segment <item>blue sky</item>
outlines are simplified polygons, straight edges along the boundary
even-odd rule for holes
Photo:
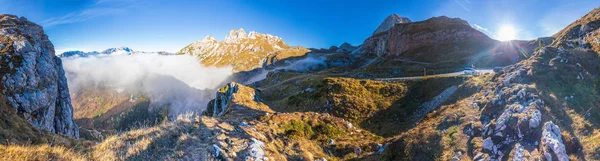
[[[175,52],[190,43],[209,35],[221,40],[233,29],[243,28],[247,31],[255,31],[279,36],[290,45],[299,45],[307,47],[327,47],[347,42],[359,46],[389,14],[395,13],[409,18],[414,21],[420,21],[431,17],[444,15],[450,17],[457,17],[465,20],[491,37],[496,37],[501,27],[508,25],[516,29],[516,39],[532,39],[538,37],[551,35],[600,5],[599,0],[505,0],[498,1],[476,0],[425,0],[411,1],[395,0],[343,1],[333,0],[329,1],[319,0],[263,0],[241,1],[219,0],[59,0],[53,1],[31,0],[0,0],[0,12],[26,17],[30,20],[44,26],[46,33],[54,44],[57,51],[74,50],[101,50],[112,47],[127,46],[135,50],[152,51],[168,51]]]

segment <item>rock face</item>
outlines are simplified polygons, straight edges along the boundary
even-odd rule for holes
[[[412,21],[408,18],[399,16],[398,14],[393,14],[389,16],[377,27],[377,28],[373,33],[373,35],[381,33],[386,32],[396,24],[405,23],[409,23]]]
[[[0,15],[0,52],[2,60],[1,64],[2,86],[1,91],[6,97],[8,102],[17,112],[20,115],[37,128],[46,130],[56,133],[75,137],[79,136],[77,125],[73,122],[73,112],[66,79],[60,58],[56,57],[54,52],[54,48],[52,44],[44,33],[42,27],[28,21],[24,18],[19,18],[12,15]]]
[[[377,55],[397,55],[404,54],[404,56],[413,57],[403,53],[424,47],[437,47],[446,44],[458,44],[462,42],[478,42],[485,46],[493,40],[484,34],[472,28],[466,21],[456,18],[450,18],[443,16],[439,17],[435,17],[422,21],[409,23],[411,22],[398,24],[389,28],[386,34],[375,35],[365,41],[362,48],[363,52],[375,53]]]
[[[477,30],[473,28],[465,21],[458,18],[452,18],[442,16],[416,22],[409,22],[403,21],[388,28],[385,32],[381,32],[373,35],[365,40],[359,48],[351,53],[362,58],[373,59],[367,63],[377,65],[376,68],[385,67],[397,67],[398,62],[414,62],[422,64],[433,64],[440,63],[447,67],[460,68],[466,64],[474,64],[477,66],[503,66],[515,63],[525,58],[521,53],[516,51],[522,50],[529,54],[533,49],[532,44],[537,44],[524,41],[515,41],[510,44],[518,44],[518,49],[508,43],[503,44],[502,42],[494,40]]]
[[[238,119],[250,117],[267,113],[273,112],[266,104],[262,103],[258,92],[252,88],[239,84],[235,82],[231,82],[226,85],[217,91],[216,98],[212,100],[208,103],[207,108],[203,113],[203,115],[214,117],[221,117]]]
[[[286,58],[297,56],[302,56],[309,52],[307,48],[289,46],[279,37],[267,34],[263,34],[252,31],[247,33],[242,29],[237,30],[231,30],[222,42],[218,42],[213,36],[207,36],[203,39],[195,42],[187,46],[179,51],[178,54],[187,54],[197,56],[202,63],[207,66],[214,66],[218,67],[233,66],[235,71],[247,71],[265,66]]]
[[[207,108],[207,114],[213,117],[219,117],[223,115],[227,110],[230,103],[233,98],[234,93],[238,93],[238,84],[236,83],[229,83],[224,87],[219,90],[215,99],[214,100],[214,104],[213,102],[211,106],[209,103],[210,109],[209,111]]]

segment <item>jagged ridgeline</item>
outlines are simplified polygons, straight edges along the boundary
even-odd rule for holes
[[[303,47],[297,46],[290,46],[284,43],[284,42],[281,38],[267,34],[263,34],[252,31],[247,34],[241,27],[239,30],[231,30],[222,42],[218,42],[215,38],[210,35],[185,47],[178,52],[180,54],[188,54],[197,56],[202,63],[208,66],[224,67],[225,66],[233,66],[235,71],[248,71],[268,65],[269,65],[277,61],[292,57],[301,56],[305,55],[309,50]]]
[[[176,119],[148,126],[131,129],[100,137],[95,145],[81,141],[75,146],[64,143],[50,146],[45,142],[0,146],[0,158],[7,160],[18,160],[20,155],[37,157],[43,160],[59,159],[122,160],[399,160],[600,160],[600,68],[600,7],[574,22],[553,36],[529,41],[497,41],[474,29],[465,20],[440,16],[421,21],[413,21],[395,14],[390,16],[359,47],[346,43],[326,49],[308,49],[286,45],[279,37],[253,32],[247,34],[242,30],[234,30],[221,43],[209,36],[182,49],[179,54],[193,55],[205,66],[232,66],[237,78],[246,82],[229,82],[213,92],[216,98],[207,103],[203,115],[181,115]],[[5,122],[28,125],[26,130],[6,125],[10,131],[35,131],[36,121],[29,121],[30,115],[19,109],[24,102],[10,103],[9,94],[3,93],[7,99],[0,106],[13,111],[0,115]],[[3,45],[3,66],[4,76],[15,73],[25,65],[26,56],[17,56],[36,52],[19,53],[15,46]],[[22,44],[33,44],[36,34],[26,34],[23,38],[12,36],[0,37],[3,42]],[[496,67],[496,71],[470,75],[461,72],[465,66],[479,68]],[[17,29],[33,25],[10,15]],[[7,134],[4,130],[1,137],[19,140],[26,139]],[[105,95],[92,91],[83,91],[84,95]],[[4,25],[1,34],[9,33],[10,25]],[[5,68],[12,63],[22,67]],[[51,137],[55,135],[43,133],[38,136]],[[21,33],[32,33],[27,29],[20,29]],[[116,99],[130,99],[116,95]],[[72,53],[80,56],[88,53]],[[17,88],[16,92],[28,91]],[[6,87],[1,90],[15,89]]]

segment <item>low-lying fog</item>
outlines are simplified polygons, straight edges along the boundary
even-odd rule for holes
[[[100,86],[112,88],[118,91],[126,91],[130,93],[138,93],[147,95],[150,99],[152,107],[162,107],[169,106],[169,114],[170,118],[179,114],[187,112],[198,112],[202,111],[206,108],[206,104],[213,98],[216,90],[228,80],[232,73],[232,68],[223,68],[205,67],[200,64],[195,57],[186,55],[169,55],[149,54],[134,54],[130,55],[122,54],[99,55],[95,56],[63,58],[63,65],[68,80],[70,92],[75,92],[82,88]]]

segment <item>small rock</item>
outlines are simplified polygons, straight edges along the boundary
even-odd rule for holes
[[[535,109],[531,115],[531,118],[529,120],[529,127],[532,128],[537,128],[539,125],[541,121],[541,113],[540,111],[536,109],[536,111]]]
[[[382,146],[381,144],[377,144],[378,148],[379,147],[377,151],[377,153],[382,153],[386,150],[384,149],[390,144],[386,144]]]
[[[319,159],[315,159],[314,161],[327,161],[327,159],[326,159],[323,157]]]
[[[221,149],[217,146],[219,145],[213,144],[213,146],[215,149],[215,157],[219,157]]]
[[[484,150],[492,151],[494,146],[494,144],[491,138],[492,137],[488,137],[488,138],[484,140],[483,147]]]

